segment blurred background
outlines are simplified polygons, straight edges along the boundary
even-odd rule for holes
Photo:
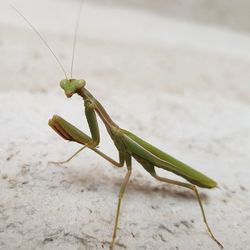
[[[102,1],[94,0],[92,2],[108,6],[112,6],[131,7],[140,9],[144,9],[151,12],[154,12],[159,15],[167,16],[185,21],[193,21],[216,26],[220,26],[225,28],[232,29],[245,32],[249,32],[249,11],[250,5],[249,1],[245,0],[233,0],[229,1],[225,0],[220,1],[212,0],[203,0],[199,1],[191,0],[186,1],[184,0],[174,1],[168,0],[146,1],[142,1],[130,0],[126,1],[118,0],[119,1],[106,0]]]

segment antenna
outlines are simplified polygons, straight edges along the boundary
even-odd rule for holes
[[[71,77],[72,79],[73,71],[74,63],[75,53],[76,43],[79,27],[80,19],[83,2],[83,0],[81,0],[80,3],[79,11],[78,11],[76,23],[74,34],[73,46],[72,53],[71,68]]]
[[[10,4],[11,7],[20,15],[31,28],[38,36],[42,41],[44,44],[50,51],[54,57],[58,64],[62,70],[67,80],[68,78],[66,72],[63,66],[60,61],[47,42],[42,36],[35,28],[27,18],[18,10],[12,5]]]

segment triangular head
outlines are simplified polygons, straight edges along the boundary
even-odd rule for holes
[[[60,81],[60,85],[61,87],[64,91],[66,96],[69,98],[74,94],[76,93],[84,87],[85,87],[86,83],[86,81],[81,79],[80,80],[74,79],[64,79]]]

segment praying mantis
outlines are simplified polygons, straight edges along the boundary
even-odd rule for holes
[[[70,79],[65,79],[60,82],[61,87],[64,91],[66,96],[69,98],[76,94],[83,98],[85,109],[85,115],[90,129],[91,137],[81,131],[73,125],[57,115],[54,115],[48,122],[49,126],[64,139],[78,143],[83,145],[76,153],[67,160],[59,163],[65,163],[72,159],[76,154],[80,153],[83,149],[88,148],[96,153],[117,167],[123,167],[126,162],[127,171],[126,175],[122,183],[119,194],[115,220],[115,224],[110,249],[113,249],[116,236],[122,198],[131,175],[132,167],[132,157],[153,177],[159,181],[180,186],[192,190],[195,194],[199,204],[206,227],[212,239],[222,248],[223,248],[222,244],[215,238],[207,222],[202,203],[198,192],[196,186],[204,188],[213,188],[217,186],[215,181],[180,161],[143,140],[134,134],[126,130],[119,127],[110,117],[102,105],[86,88],[86,83],[84,80]],[[100,136],[96,114],[98,115],[104,124],[119,153],[119,162],[112,159],[97,148],[100,141]],[[189,183],[178,181],[158,176],[154,168],[157,167],[174,173],[186,179]]]
[[[83,146],[68,159],[62,162],[56,162],[60,164],[68,162],[83,150],[87,148],[93,151],[116,167],[120,168],[126,165],[127,171],[120,188],[118,199],[113,232],[110,246],[110,250],[114,249],[117,232],[122,200],[123,196],[131,175],[132,169],[132,157],[154,178],[158,181],[175,185],[191,190],[195,195],[198,202],[205,225],[210,236],[222,250],[223,245],[217,240],[208,224],[200,196],[196,186],[203,188],[214,188],[218,185],[214,180],[184,163],[178,160],[145,141],[129,131],[121,128],[112,120],[108,113],[102,105],[86,88],[86,81],[81,79],[68,78],[60,62],[47,43],[28,20],[17,10],[13,7],[25,20],[42,40],[49,49],[65,73],[66,78],[60,81],[60,86],[65,93],[66,97],[70,98],[75,94],[80,96],[83,100],[85,108],[85,114],[91,135],[88,135],[58,115],[54,115],[47,124],[60,136],[64,139],[70,141],[75,142]],[[100,138],[99,126],[97,116],[101,119],[119,154],[119,162],[113,159],[98,149]],[[159,176],[156,172],[156,167],[173,173],[184,178],[187,182],[179,181]],[[73,48],[72,67],[73,63],[74,50]],[[75,36],[76,39],[76,31]]]

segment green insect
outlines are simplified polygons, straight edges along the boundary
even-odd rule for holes
[[[120,168],[126,165],[127,169],[126,175],[122,183],[119,194],[112,239],[110,245],[110,249],[112,250],[114,246],[117,232],[120,211],[122,199],[132,171],[132,157],[153,177],[159,181],[183,187],[189,189],[194,192],[198,201],[203,219],[209,234],[212,239],[217,243],[220,248],[224,247],[214,236],[208,224],[200,197],[196,186],[203,188],[214,188],[218,185],[214,180],[210,178],[150,144],[129,131],[121,128],[113,121],[99,101],[86,89],[86,82],[83,80],[79,80],[67,77],[64,69],[58,59],[37,30],[33,26],[17,9],[13,7],[26,21],[42,40],[52,53],[67,78],[59,82],[61,87],[68,98],[72,97],[74,94],[78,94],[83,100],[85,107],[85,114],[90,130],[91,136],[86,134],[56,114],[48,122],[49,126],[65,140],[72,141],[83,145],[80,149],[67,160],[62,162],[56,162],[61,164],[69,161],[84,149],[87,148],[93,151],[108,161],[116,167]],[[115,161],[97,148],[100,141],[99,129],[97,119],[97,114],[104,124],[119,154],[119,161]],[[158,176],[155,170],[156,167],[173,173],[186,179],[189,183],[174,180]],[[74,52],[76,37],[76,30],[75,34],[71,70],[72,75]],[[80,13],[78,16],[77,26],[78,26]]]
[[[67,162],[80,152],[85,148],[89,148],[117,167],[123,167],[126,162],[127,172],[120,189],[116,213],[114,229],[110,249],[113,249],[116,236],[122,198],[130,177],[132,169],[131,161],[132,157],[142,165],[147,172],[159,181],[181,186],[192,190],[195,194],[200,206],[204,222],[211,237],[221,248],[223,248],[222,244],[215,238],[207,222],[205,214],[199,194],[196,187],[197,186],[204,188],[213,188],[217,186],[215,181],[187,165],[155,147],[132,133],[119,127],[110,117],[98,100],[94,98],[92,94],[86,89],[86,82],[83,80],[69,79],[65,79],[60,82],[61,87],[64,91],[66,95],[69,99],[72,95],[77,94],[82,97],[85,105],[85,113],[91,134],[91,137],[84,133],[74,126],[56,114],[50,119],[48,124],[63,138],[67,140],[76,142],[83,145],[75,154],[63,163]],[[100,141],[100,137],[96,114],[100,117],[103,122],[119,153],[119,163],[102,152],[97,147]],[[174,173],[186,179],[189,183],[182,182],[173,180],[158,176],[155,171],[155,167],[157,167]]]

